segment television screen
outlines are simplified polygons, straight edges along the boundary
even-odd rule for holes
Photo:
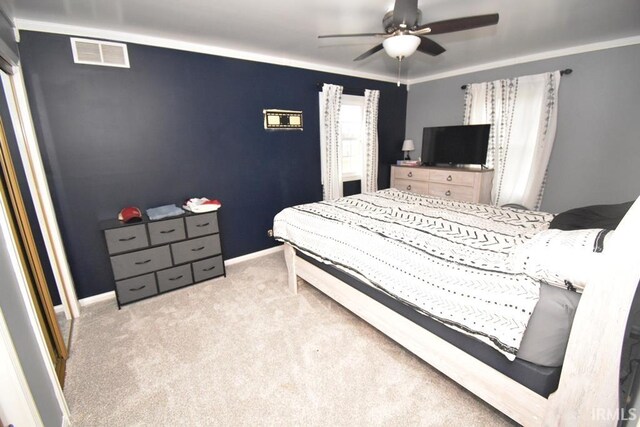
[[[450,126],[436,127],[425,127],[423,131],[422,161],[426,164],[430,165],[443,164],[453,165],[464,164],[485,164],[487,152],[490,129],[491,125],[486,124],[484,125]]]

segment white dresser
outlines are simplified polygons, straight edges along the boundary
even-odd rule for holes
[[[445,167],[412,167],[391,165],[391,187],[405,191],[409,191],[421,194],[453,199],[460,201],[490,204],[490,196],[494,171],[490,169],[451,168]]]

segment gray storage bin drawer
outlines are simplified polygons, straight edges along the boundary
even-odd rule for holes
[[[218,254],[221,252],[219,235],[216,234],[198,238],[182,242],[170,244],[175,264],[179,264],[188,262],[199,259],[210,257]]]
[[[217,217],[217,212],[212,212],[210,213],[205,213],[186,217],[187,234],[189,238],[216,233],[219,231]]]
[[[105,236],[109,253],[112,254],[146,247],[149,246],[146,231],[144,223],[139,225],[127,226],[113,229],[105,230]]]
[[[155,279],[154,274],[146,274],[146,275],[120,281],[116,281],[117,292],[119,303],[123,304],[151,296],[157,294],[156,282]]]
[[[185,239],[185,232],[183,218],[177,218],[179,219],[163,220],[156,222],[151,222],[148,224],[150,241],[152,245],[156,245]]]
[[[192,264],[194,277],[194,281],[197,282],[205,280],[211,278],[223,275],[224,273],[224,269],[222,256],[218,256],[204,260],[195,262]]]
[[[170,267],[172,265],[170,252],[168,245],[156,248],[148,249],[144,250],[111,257],[111,262],[115,280],[135,276],[154,271]]]
[[[191,269],[189,265],[181,266],[157,272],[157,278],[159,291],[163,292],[174,289],[191,284],[193,282],[192,277]]]

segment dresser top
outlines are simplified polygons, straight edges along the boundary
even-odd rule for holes
[[[125,223],[121,221],[116,218],[108,219],[99,221],[99,229],[102,230],[113,229],[149,223],[153,223],[161,221],[188,217],[207,214],[214,213],[218,212],[221,208],[213,211],[198,213],[194,213],[186,210],[184,214],[164,218],[156,220],[150,220],[146,213],[142,213],[142,220],[133,222]]]
[[[392,164],[391,167],[414,169],[422,169],[433,170],[452,171],[472,172],[483,173],[492,172],[495,170],[486,168],[482,169],[478,167],[463,166],[459,167],[451,166],[416,166],[398,165]]]

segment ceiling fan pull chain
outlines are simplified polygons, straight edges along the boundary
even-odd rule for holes
[[[398,60],[398,77],[397,86],[400,87],[400,83],[401,69],[402,57],[399,57]]]

